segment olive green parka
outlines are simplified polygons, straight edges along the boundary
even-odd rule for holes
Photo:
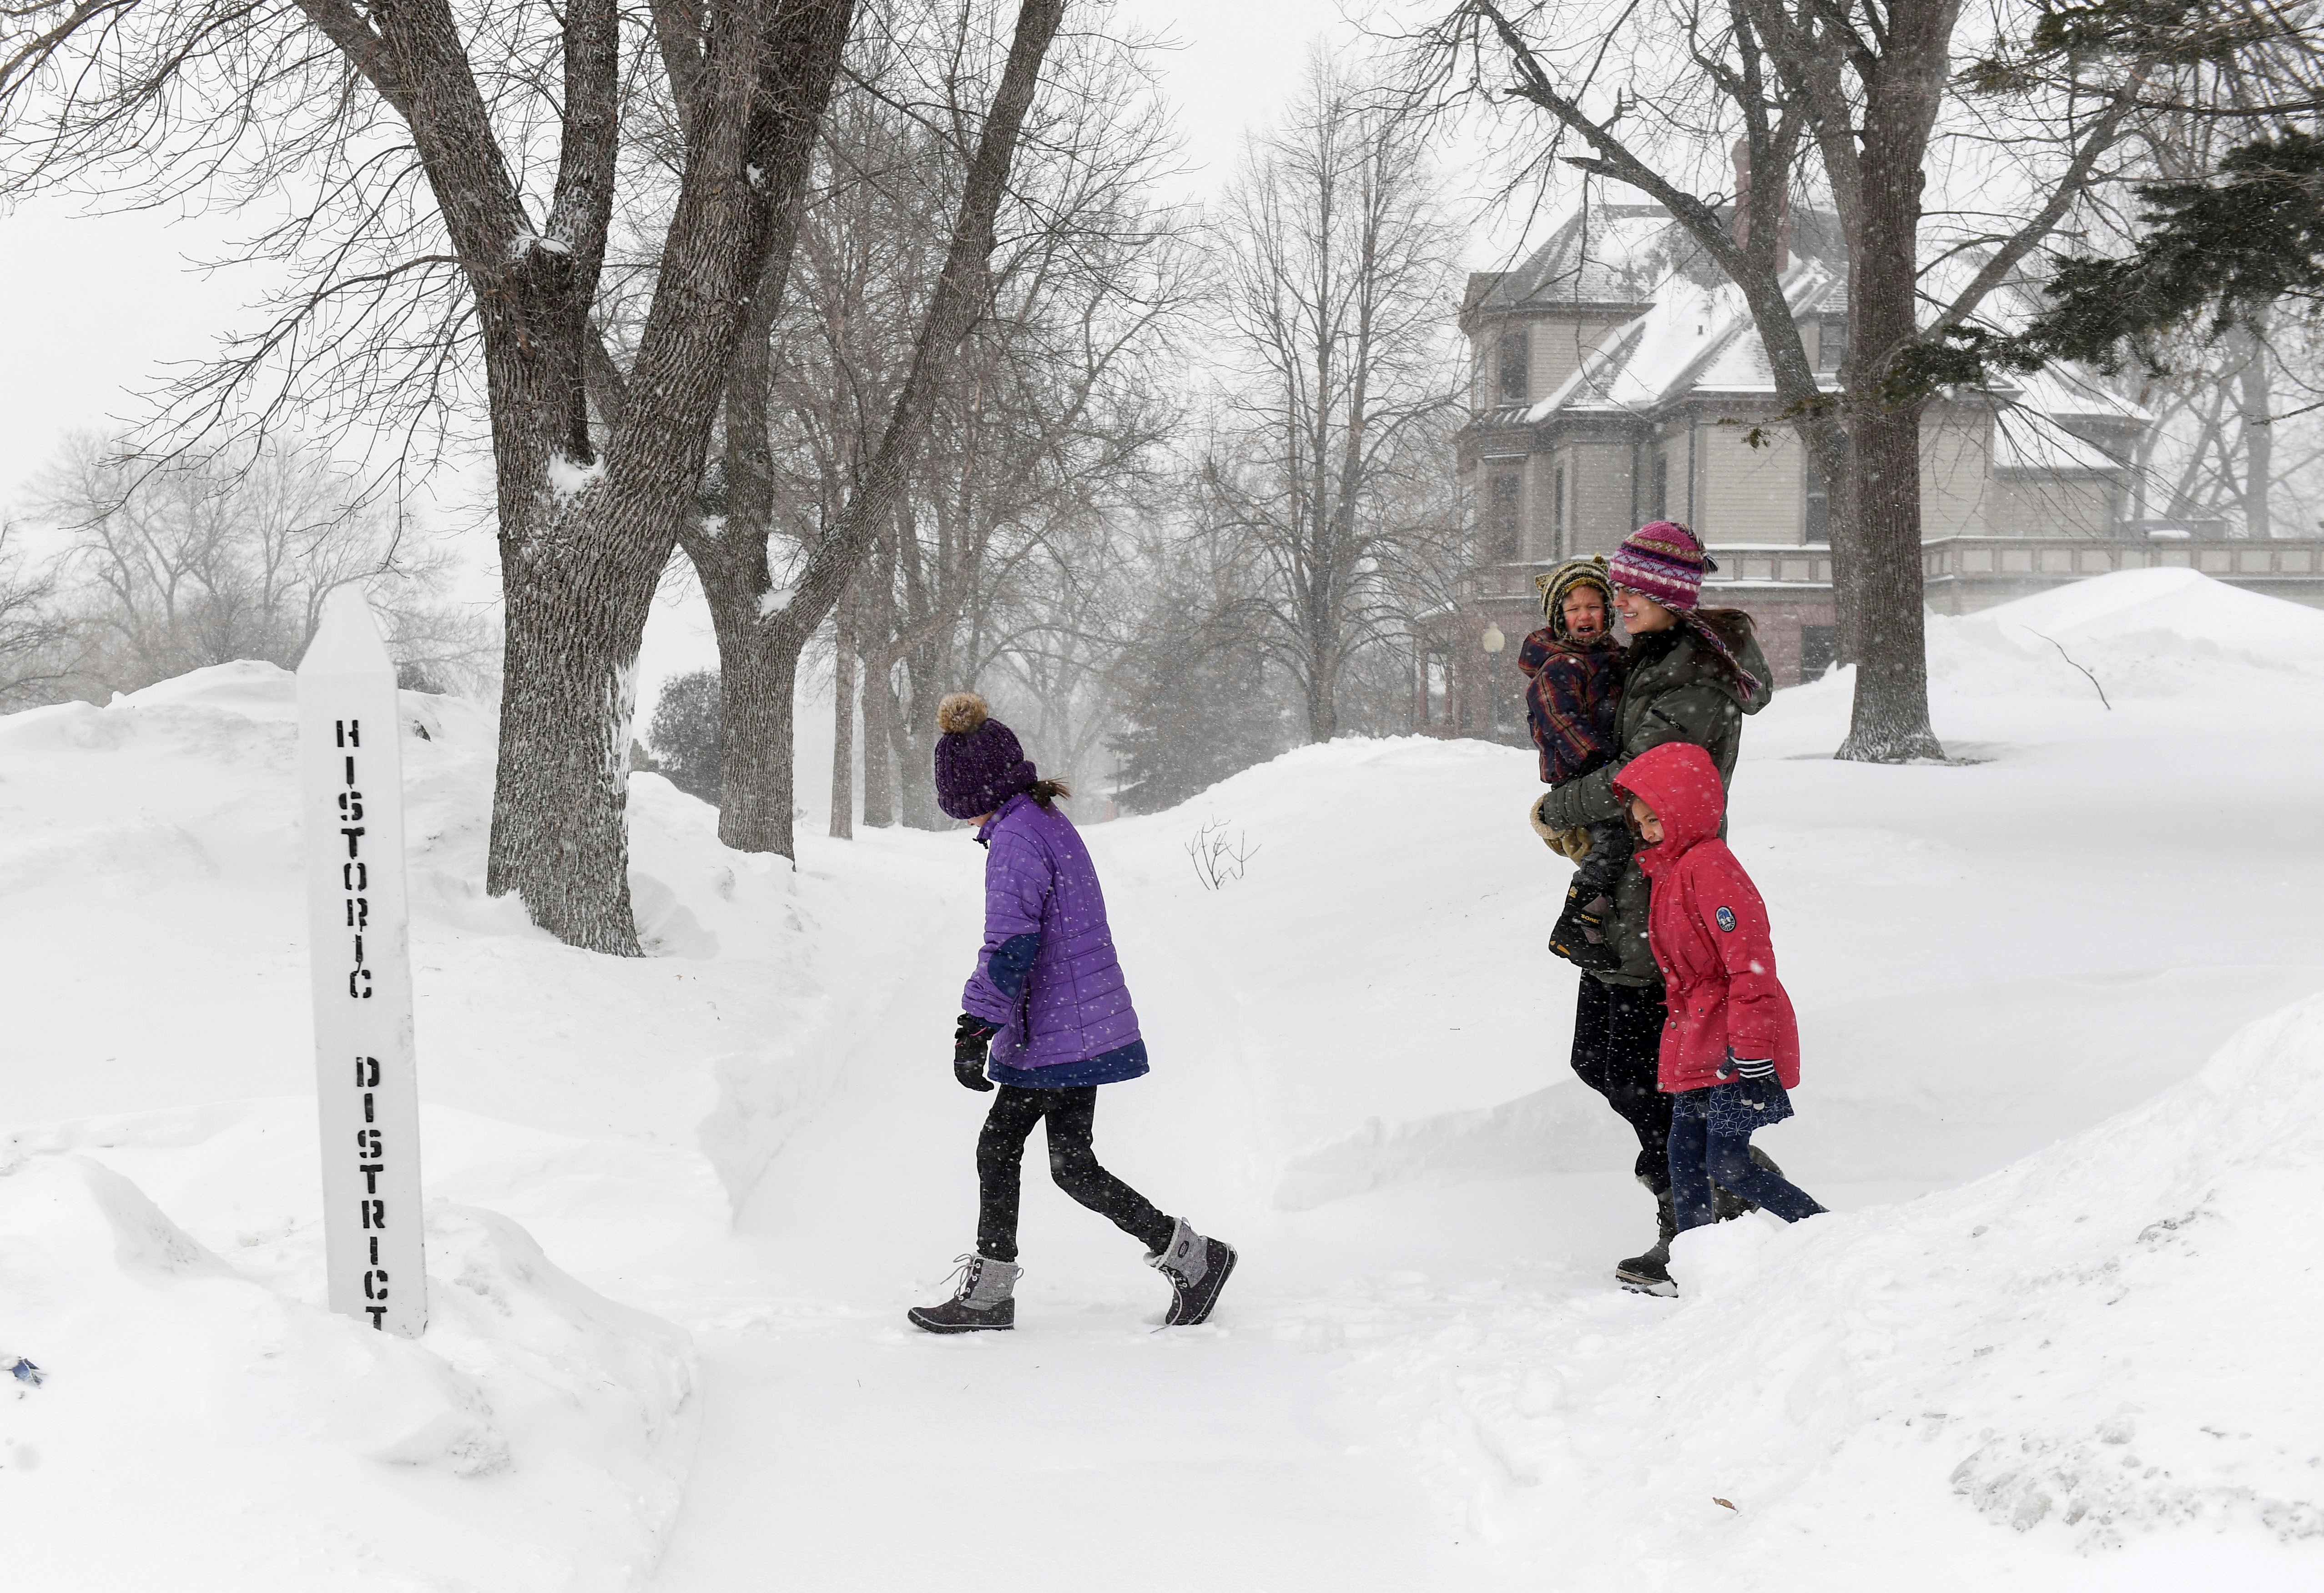
[[[1717,654],[1690,631],[1682,629],[1674,643],[1663,643],[1658,634],[1632,641],[1633,651],[1652,655],[1633,664],[1625,676],[1616,727],[1618,761],[1552,789],[1538,804],[1539,818],[1553,828],[1566,830],[1621,818],[1623,807],[1611,787],[1624,764],[1655,746],[1674,741],[1691,742],[1709,752],[1725,786],[1730,787],[1745,715],[1757,713],[1769,701],[1771,671],[1755,637],[1735,649],[1737,660],[1761,686],[1748,696]],[[1618,879],[1606,931],[1620,955],[1621,968],[1591,974],[1609,983],[1645,987],[1660,981],[1647,939],[1650,887],[1634,857]]]

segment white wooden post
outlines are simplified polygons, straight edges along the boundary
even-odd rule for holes
[[[401,730],[394,668],[364,596],[350,585],[329,594],[318,629],[298,669],[302,801],[308,861],[311,959],[329,1307],[383,1331],[417,1338],[427,1325],[414,1045],[401,805]]]

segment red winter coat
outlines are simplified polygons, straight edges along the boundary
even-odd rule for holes
[[[1660,1047],[1658,1088],[1674,1094],[1720,1084],[1729,1059],[1775,1058],[1778,1078],[1787,1090],[1799,1084],[1799,1047],[1795,1014],[1777,977],[1765,903],[1739,862],[1718,834],[1726,798],[1718,770],[1708,753],[1692,743],[1674,741],[1655,746],[1623,767],[1614,788],[1643,799],[1663,824],[1664,840],[1637,854],[1652,887],[1647,938],[1666,987],[1667,1016]]]

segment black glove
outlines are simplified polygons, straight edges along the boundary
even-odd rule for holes
[[[954,1067],[956,1079],[964,1087],[978,1091],[990,1091],[995,1087],[984,1073],[990,1039],[998,1032],[998,1027],[964,1012],[960,1015],[955,1029]]]

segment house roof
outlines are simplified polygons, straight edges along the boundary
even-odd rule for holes
[[[1651,302],[1655,287],[1672,272],[1684,236],[1661,206],[1584,204],[1516,270],[1473,277],[1468,305],[1471,309],[1510,309],[1526,306],[1585,305],[1641,308]]]
[[[1741,292],[1660,206],[1595,206],[1577,210],[1520,268],[1475,283],[1471,311],[1584,305],[1636,311],[1599,336],[1561,386],[1526,410],[1508,405],[1478,418],[1499,425],[1541,424],[1561,414],[1649,413],[1690,397],[1774,399],[1775,385],[1769,359]],[[1992,395],[2017,421],[2008,429],[2007,461],[1997,432],[1995,464],[2002,468],[2112,470],[2122,466],[2079,432],[2141,426],[2147,413],[2078,365],[2062,364],[1992,386]],[[1839,312],[1845,308],[1847,272],[1833,216],[1803,209],[1792,216],[1794,259],[1783,284],[1795,316]],[[2004,324],[2024,312],[2026,294],[2013,289],[1994,297],[1988,319]],[[1948,262],[1956,274],[1973,268],[1974,262]]]
[[[1774,397],[1775,381],[1763,340],[1757,336],[1741,290],[1727,281],[1708,286],[1687,274],[1667,277],[1646,311],[1608,331],[1584,356],[1564,383],[1534,405],[1525,419],[1536,425],[1560,413],[1602,410],[1645,413],[1691,394]],[[1818,261],[1797,261],[1784,278],[1786,294],[1796,314],[1810,314],[1836,297],[1840,277]]]

